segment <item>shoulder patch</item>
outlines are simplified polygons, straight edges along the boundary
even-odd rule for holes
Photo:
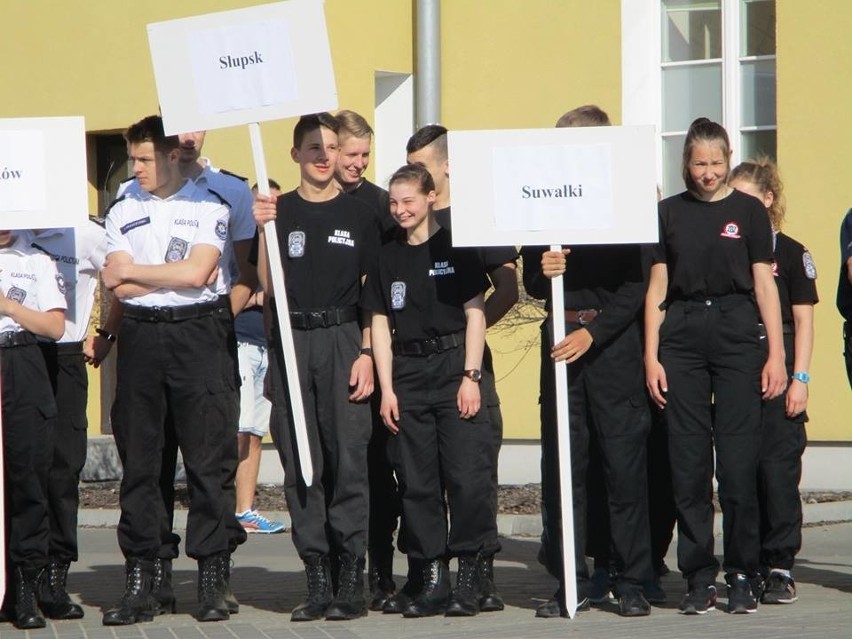
[[[809,251],[805,250],[802,256],[804,270],[806,277],[813,280],[817,279],[817,270],[812,256]]]
[[[57,272],[55,276],[58,290],[62,295],[66,295],[67,289],[66,284],[63,276],[61,273]]]
[[[215,229],[215,233],[218,238],[223,241],[227,240],[228,234],[228,225],[226,219],[219,219],[216,223]]]
[[[231,203],[227,200],[219,193],[213,189],[207,188],[207,191],[216,197],[222,204],[226,205],[229,209],[232,208]]]
[[[248,184],[249,180],[245,177],[234,173],[224,169],[219,169],[219,173],[233,177],[238,179]]]
[[[103,215],[104,220],[106,218],[113,207],[120,202],[126,198],[126,194],[125,193],[111,202],[106,209]]]

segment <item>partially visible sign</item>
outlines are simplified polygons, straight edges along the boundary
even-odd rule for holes
[[[156,23],[148,25],[149,41],[161,110],[167,134],[213,129],[337,109],[337,95],[322,0],[290,0],[282,2]]]
[[[638,243],[656,242],[658,235],[656,191],[654,129],[648,126],[516,130],[449,131],[448,143],[452,190],[451,195],[453,243],[458,246],[487,246]]]
[[[0,119],[0,230],[81,226],[88,220],[88,209],[85,126],[83,117]]]

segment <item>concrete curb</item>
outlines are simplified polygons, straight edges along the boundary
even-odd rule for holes
[[[803,520],[806,525],[843,521],[852,521],[852,500],[809,504],[803,504]],[[498,533],[504,537],[540,537],[542,529],[540,515],[500,514],[497,518]],[[106,528],[115,527],[119,521],[120,511],[116,509],[84,509],[79,512],[78,523],[79,527],[99,527]],[[287,511],[266,511],[262,514],[271,520],[284,522],[289,531],[291,521]],[[184,508],[175,511],[174,523],[176,529],[185,529],[187,512]],[[722,519],[718,513],[714,519],[714,534],[722,535]]]

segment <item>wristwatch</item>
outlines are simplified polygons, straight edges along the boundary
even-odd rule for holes
[[[94,332],[108,341],[112,343],[116,342],[117,338],[115,334],[109,332],[101,328],[96,328]]]
[[[371,347],[364,347],[360,349],[360,355],[365,355],[372,358],[373,356],[373,351]]]
[[[806,372],[797,372],[792,375],[792,379],[794,379],[806,384],[810,381],[810,375]]]
[[[480,382],[482,377],[480,369],[468,369],[463,372],[465,377],[476,383]]]

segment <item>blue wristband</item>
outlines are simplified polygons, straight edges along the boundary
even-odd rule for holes
[[[810,381],[810,375],[806,372],[797,372],[792,375],[792,379],[794,379],[806,384]]]

